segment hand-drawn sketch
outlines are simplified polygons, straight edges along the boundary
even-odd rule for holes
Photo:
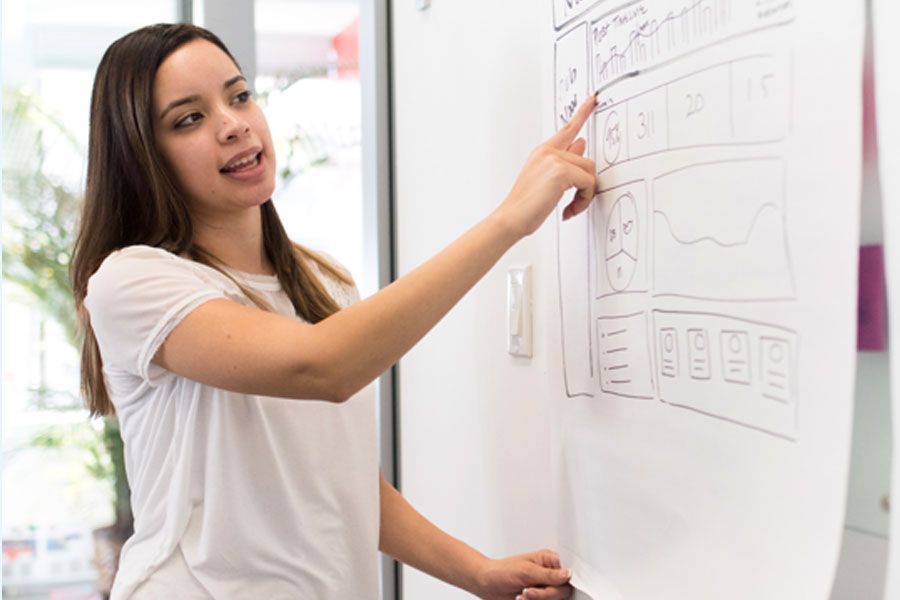
[[[662,152],[694,147],[776,142],[783,139],[788,130],[790,102],[789,87],[789,59],[786,54],[743,57],[687,74],[666,83],[601,107],[595,114],[593,122],[598,134],[595,138],[598,175],[617,164]]]
[[[591,46],[593,89],[601,90],[615,84],[623,78],[633,77],[652,68],[686,55],[737,37],[749,35],[764,29],[787,24],[794,19],[794,2],[755,2],[732,0],[690,0],[679,3],[663,0],[632,2],[617,8],[591,22]]]
[[[652,399],[654,396],[647,330],[647,318],[643,312],[619,317],[602,317],[597,319],[598,353],[600,380],[600,387],[605,392],[624,397]]]
[[[648,227],[646,185],[642,180],[605,190],[598,195],[592,209],[594,240],[597,256],[595,260],[596,270],[596,296],[601,297],[624,292],[648,292],[648,266],[647,245]]]
[[[593,336],[591,330],[590,298],[591,294],[590,281],[590,223],[586,217],[571,219],[565,223],[557,213],[556,223],[557,233],[557,263],[560,317],[563,359],[563,372],[566,395],[571,398],[581,396],[594,397],[595,391]]]
[[[556,42],[554,62],[555,66],[555,84],[554,88],[556,112],[555,116],[557,127],[561,127],[571,119],[577,108],[587,97],[590,93],[590,77],[586,50],[588,41],[588,25],[584,23],[567,33]]]
[[[598,193],[588,211],[564,223],[557,212],[555,250],[561,348],[554,346],[566,393],[558,395],[559,537],[563,560],[575,567],[573,585],[595,599],[688,598],[695,600],[827,597],[843,520],[853,390],[855,273],[858,241],[859,160],[861,111],[858,90],[862,60],[862,6],[821,7],[792,0],[548,0],[544,68],[547,130],[563,126],[580,100],[595,92],[599,102],[585,129],[587,153],[596,163]]]
[[[777,326],[719,314],[653,310],[653,328],[655,332],[659,399],[669,404],[730,421],[792,441],[796,435],[797,402],[796,375],[799,336],[795,331]],[[687,365],[680,371],[674,368],[673,356],[687,356]],[[758,372],[753,374],[752,365],[758,365]]]
[[[788,249],[787,231],[785,226],[784,163],[776,158],[760,158],[692,165],[657,177],[652,186],[654,223],[653,250],[654,255],[653,294],[724,300],[788,300],[794,298],[794,279]]]
[[[558,29],[569,23],[574,19],[604,0],[553,0],[553,14],[555,27]]]

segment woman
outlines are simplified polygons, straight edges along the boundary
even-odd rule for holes
[[[93,92],[85,206],[72,264],[73,289],[85,332],[82,368],[83,387],[93,414],[116,414],[121,422],[136,530],[123,549],[112,598],[266,598],[378,598],[377,549],[483,598],[564,598],[570,595],[569,572],[549,550],[493,561],[443,532],[419,515],[378,473],[374,405],[370,383],[414,345],[518,239],[536,230],[570,186],[580,189],[566,216],[585,210],[595,187],[594,164],[583,157],[584,140],[571,143],[595,104],[589,99],[571,124],[533,152],[506,200],[489,216],[429,262],[360,303],[349,275],[323,257],[289,242],[270,199],[274,188],[275,159],[269,129],[235,60],[217,37],[202,28],[182,24],[149,26],[122,37],[107,50],[98,69]]]

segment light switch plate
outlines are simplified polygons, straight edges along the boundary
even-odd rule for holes
[[[507,275],[507,323],[508,353],[514,356],[531,358],[533,356],[532,315],[532,268],[529,266],[510,268]]]
[[[429,9],[431,4],[431,0],[415,0],[416,9],[422,11]]]

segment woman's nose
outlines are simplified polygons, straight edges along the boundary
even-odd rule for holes
[[[227,142],[234,141],[249,133],[250,129],[249,124],[239,115],[234,114],[230,111],[223,111],[220,117],[219,138],[222,143]]]

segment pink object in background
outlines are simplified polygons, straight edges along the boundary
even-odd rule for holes
[[[338,77],[341,79],[359,79],[359,73],[358,64],[359,22],[358,17],[341,32],[332,39],[332,44],[337,56],[338,70]]]
[[[885,289],[883,249],[881,245],[869,245],[860,248],[858,305],[858,327],[857,346],[859,351],[886,351],[886,293]]]
[[[865,160],[877,160],[877,142],[875,97],[874,66],[872,53],[869,48],[866,53],[863,71],[862,93],[863,97],[863,156]]]

